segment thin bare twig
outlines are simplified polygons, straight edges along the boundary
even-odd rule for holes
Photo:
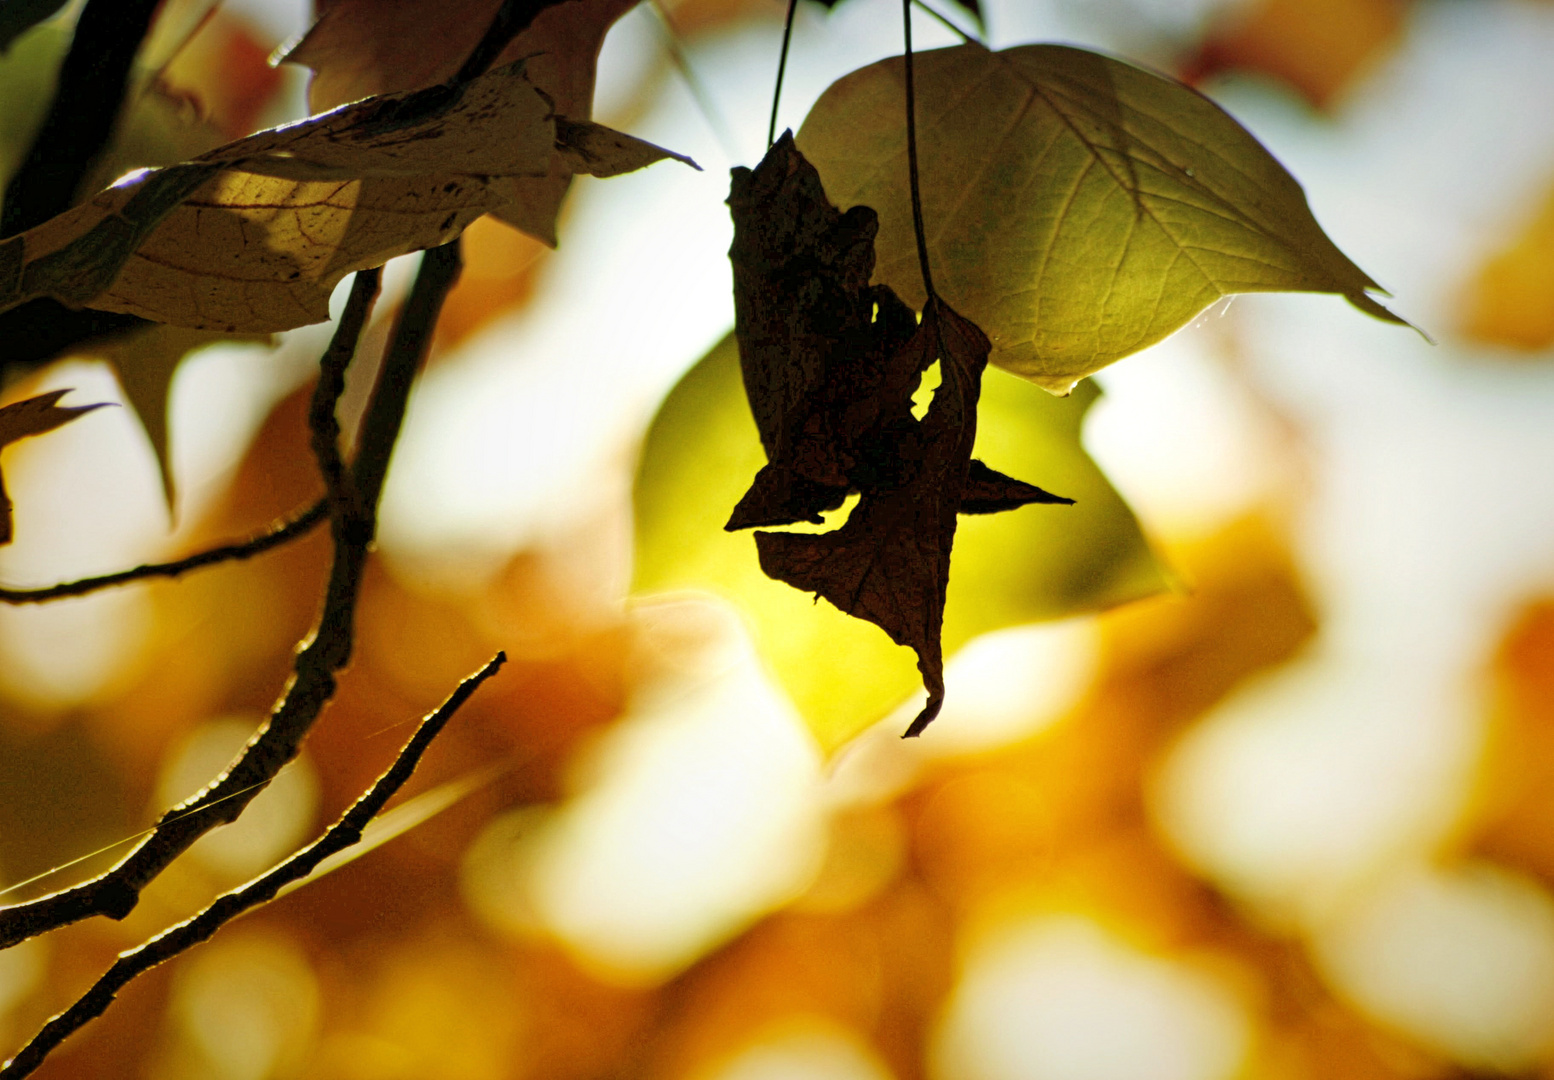
[[[50,1019],[12,1059],[0,1067],[0,1078],[19,1078],[31,1074],[64,1039],[103,1013],[122,989],[138,976],[213,936],[222,926],[248,910],[269,902],[288,884],[308,876],[323,860],[357,843],[368,824],[414,772],[427,747],[474,691],[506,662],[505,653],[499,653],[478,672],[465,679],[439,708],[427,716],[386,772],[319,839],[262,876],[218,898],[208,908],[121,956],[80,999],[64,1012]]]
[[[236,820],[250,801],[298,752],[304,738],[335,690],[335,673],[346,665],[353,649],[355,604],[376,524],[376,506],[414,375],[426,352],[443,300],[459,272],[458,240],[426,253],[407,303],[399,315],[362,427],[358,455],[349,477],[355,492],[344,513],[330,517],[334,551],[323,607],[316,627],[298,650],[291,679],[271,715],[227,771],[197,796],[165,813],[150,836],[111,870],[79,886],[0,910],[0,948],[96,914],[122,919],[137,905],[141,890],[197,839],[214,828]],[[341,327],[337,338],[354,328]]]
[[[231,542],[173,561],[141,565],[127,570],[55,585],[32,589],[0,587],[0,602],[22,605],[81,596],[106,588],[139,581],[160,578],[175,578],[189,571],[226,562],[244,560],[281,546],[310,532],[328,517],[329,503],[325,498],[291,517],[274,522],[265,531],[245,540]]]
[[[336,413],[337,403],[344,390],[346,370],[355,354],[356,347],[380,289],[381,267],[357,272],[336,332],[320,361],[320,376],[310,403],[309,422],[312,448],[321,474],[325,480],[332,517],[339,520],[354,509],[355,492],[339,448],[340,429]]]

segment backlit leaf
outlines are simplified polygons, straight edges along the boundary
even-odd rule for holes
[[[125,312],[180,326],[228,332],[271,332],[325,320],[330,292],[344,275],[452,239],[481,214],[512,203],[504,177],[547,175],[556,157],[605,177],[674,155],[630,137],[555,116],[517,63],[482,76],[461,90],[444,87],[372,98],[314,118],[239,140],[182,164],[127,178],[87,202],[0,244],[0,310],[45,295],[70,305]]]
[[[947,302],[986,331],[994,343],[991,362],[1059,393],[1113,361],[1164,338],[1221,295],[1255,291],[1334,291],[1376,318],[1402,322],[1367,294],[1378,287],[1321,232],[1295,179],[1248,133],[1208,99],[1179,83],[1111,58],[1065,46],[1033,45],[995,52],[970,44],[916,55],[916,69],[923,208],[937,287]],[[820,172],[830,199],[844,209],[864,203],[880,215],[875,279],[918,308],[923,304],[906,179],[903,61],[893,57],[847,75],[822,94],[797,137],[799,147]]]
[[[313,110],[327,109],[371,95],[430,87],[454,76],[496,14],[502,0],[448,0],[431,5],[420,0],[333,0],[318,4],[321,17],[285,59],[314,69],[308,97]],[[497,62],[525,61],[528,78],[552,101],[555,113],[578,120],[591,119],[597,57],[607,31],[639,0],[566,0],[539,11],[531,25],[511,41]],[[494,211],[495,216],[554,247],[554,220],[575,171],[558,159],[543,178],[515,177],[508,180],[510,203]]]
[[[736,344],[730,334],[688,373],[666,399],[646,438],[635,489],[636,535],[634,589],[640,593],[691,590],[715,594],[742,611],[766,663],[824,747],[835,748],[903,702],[920,683],[912,658],[882,631],[765,575],[757,564],[755,544],[747,534],[723,532],[724,519],[767,459],[745,398]],[[1039,478],[1043,485],[1077,500],[1071,507],[1030,506],[1004,513],[960,517],[942,636],[946,656],[975,636],[1001,627],[1105,608],[1160,591],[1168,585],[1133,516],[1079,444],[1082,417],[1099,394],[1089,382],[1061,400],[995,370],[984,375],[975,453],[994,470]]]

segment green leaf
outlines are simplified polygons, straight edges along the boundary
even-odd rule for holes
[[[1029,45],[998,52],[970,44],[915,55],[922,203],[936,287],[949,304],[987,331],[994,344],[991,362],[1057,393],[1066,393],[1079,379],[1166,337],[1223,294],[1259,291],[1334,291],[1376,318],[1403,323],[1367,293],[1380,288],[1332,244],[1315,220],[1299,185],[1251,135],[1213,102],[1173,80],[1095,53],[1063,46]],[[912,226],[905,145],[903,60],[898,56],[855,71],[832,85],[817,102],[796,138],[799,148],[819,171],[830,199],[843,209],[864,203],[879,212],[875,281],[889,286],[916,308],[924,303]]]
[[[835,748],[904,701],[920,682],[911,654],[897,647],[884,632],[763,574],[750,534],[724,532],[722,523],[766,459],[744,395],[736,346],[731,334],[695,366],[670,393],[647,435],[636,483],[636,592],[697,590],[716,594],[741,609],[766,663],[824,748]],[[1073,507],[1032,506],[1000,514],[964,516],[959,522],[943,632],[946,652],[991,629],[1099,609],[1158,592],[1168,584],[1134,517],[1078,443],[1084,413],[1099,394],[1090,383],[1063,400],[995,371],[985,376],[975,451],[990,467],[1028,478],[1078,501]]]

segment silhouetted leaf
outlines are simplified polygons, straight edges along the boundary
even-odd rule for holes
[[[868,288],[877,223],[873,211],[861,205],[842,215],[826,199],[817,174],[784,134],[755,169],[733,169],[729,202],[736,232],[730,254],[734,275],[736,331],[747,394],[768,458],[725,528],[821,522],[820,512],[836,508],[854,491],[863,497],[843,528],[826,534],[757,533],[760,566],[768,575],[828,599],[846,613],[868,620],[916,652],[930,701],[907,733],[916,736],[937,714],[944,698],[940,634],[956,519],[966,492],[976,427],[976,406],[989,346],[981,331],[942,305],[931,301],[921,324],[887,287]],[[1009,510],[1029,502],[1072,502],[980,466],[972,502],[979,513]],[[947,373],[923,421],[913,414],[913,397],[923,375],[938,359]]]
[[[944,299],[985,330],[993,342],[991,361],[1061,394],[1085,376],[1168,335],[1222,294],[1273,290],[1336,292],[1372,316],[1401,323],[1367,293],[1379,287],[1340,252],[1316,224],[1299,185],[1253,137],[1211,101],[1179,83],[1117,60],[1065,46],[1033,45],[995,52],[970,44],[916,55],[922,201],[936,283]],[[905,153],[903,64],[898,56],[855,71],[832,85],[817,102],[796,139],[839,206],[869,205],[880,214],[875,281],[888,285],[913,307],[923,303],[912,225]]]
[[[900,351],[895,366],[920,373],[939,358],[946,373],[921,424],[902,425],[894,444],[896,469],[888,481],[869,484],[842,529],[819,534],[758,532],[756,536],[761,568],[771,576],[827,599],[843,611],[881,626],[897,643],[914,649],[929,699],[905,734],[916,736],[937,716],[944,700],[943,661],[940,638],[952,547],[975,439],[977,400],[990,346],[982,332],[944,305],[931,299],[918,329]],[[1035,501],[1060,501],[1026,484]],[[980,501],[989,509],[1014,509],[996,499]],[[1001,493],[1011,497],[1017,489],[1004,483]]]
[[[0,449],[23,438],[52,431],[85,413],[101,407],[103,403],[74,407],[63,407],[56,404],[60,398],[72,391],[65,389],[50,392],[0,408]],[[13,538],[12,505],[0,476],[0,545],[9,544]]]
[[[882,632],[763,574],[747,534],[722,531],[726,515],[767,459],[745,398],[736,342],[731,334],[685,375],[663,403],[646,438],[635,486],[635,592],[690,590],[713,594],[734,605],[747,620],[758,650],[823,747],[834,749],[899,705],[920,681],[913,660]],[[955,536],[955,565],[944,611],[942,640],[946,656],[977,635],[1007,626],[1101,609],[1161,591],[1168,583],[1129,510],[1081,447],[1080,430],[1086,412],[1099,395],[1092,382],[1082,383],[1070,397],[1057,398],[999,371],[985,373],[975,453],[998,469],[1038,478],[1077,503],[1060,511],[1042,507],[962,517]]]

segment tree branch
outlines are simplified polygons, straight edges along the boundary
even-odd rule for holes
[[[246,540],[232,542],[170,562],[145,564],[129,569],[95,577],[34,589],[0,587],[0,602],[15,604],[31,604],[84,595],[107,588],[137,581],[159,578],[175,578],[189,571],[226,562],[244,560],[281,546],[310,532],[328,517],[330,504],[326,497],[300,513],[274,523],[263,532]]]
[[[9,1061],[0,1067],[0,1078],[19,1078],[31,1074],[64,1039],[104,1012],[122,988],[138,976],[213,936],[221,927],[244,912],[271,901],[284,886],[307,876],[326,858],[359,842],[366,826],[411,776],[428,746],[472,693],[505,663],[505,653],[500,652],[478,672],[465,679],[439,708],[427,716],[388,770],[318,840],[257,879],[226,894],[198,914],[119,957],[103,976],[66,1011],[54,1017]]]
[[[80,186],[109,143],[121,110],[134,60],[158,5],[158,0],[89,0],[78,20],[69,51],[61,65],[54,100],[29,149],[28,154],[7,187],[0,216],[0,237],[11,236],[43,222],[70,207]]]
[[[542,11],[570,0],[504,0],[484,35],[451,81],[454,86],[465,84],[485,73],[514,38],[528,28]]]
[[[358,456],[349,476],[356,493],[344,513],[331,517],[334,551],[325,598],[317,626],[299,647],[290,681],[268,719],[229,769],[194,798],[164,813],[153,832],[121,862],[100,877],[69,889],[0,911],[0,949],[58,927],[99,914],[121,920],[137,905],[141,890],[202,835],[233,820],[299,750],[301,743],[336,688],[335,674],[348,663],[353,647],[354,611],[369,548],[375,534],[377,502],[414,376],[426,352],[444,298],[459,274],[458,240],[426,253],[409,298],[398,319],[363,423]],[[338,387],[321,381],[317,393],[327,397],[331,414]],[[342,322],[330,351],[359,329]]]

